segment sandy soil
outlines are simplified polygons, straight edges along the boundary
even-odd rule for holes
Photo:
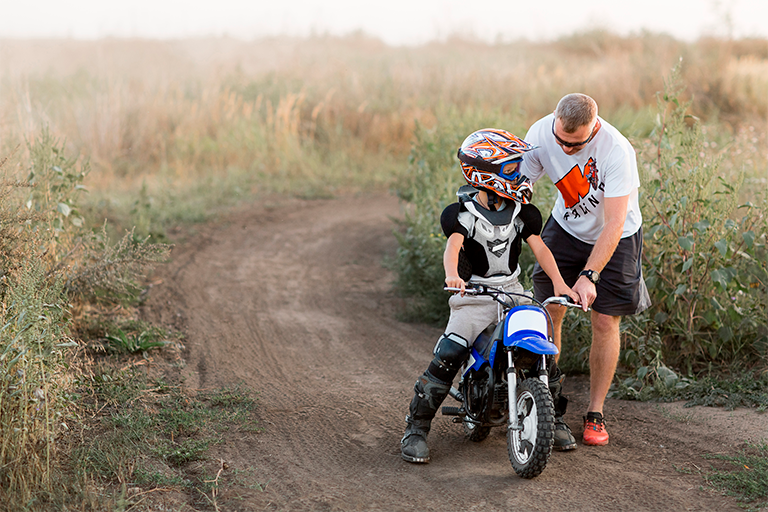
[[[433,327],[397,321],[401,301],[391,291],[393,275],[381,265],[396,249],[391,218],[401,214],[396,198],[386,196],[255,204],[206,227],[174,250],[172,262],[157,271],[162,284],[152,287],[144,312],[147,318],[185,332],[185,383],[192,389],[243,383],[259,393],[258,412],[262,433],[230,438],[218,450],[230,470],[252,468],[266,490],[238,490],[237,499],[221,494],[220,510],[361,511],[450,510],[741,510],[734,499],[706,489],[698,468],[710,467],[705,454],[734,453],[746,442],[768,438],[768,415],[745,410],[729,411],[608,399],[605,413],[612,443],[606,447],[579,446],[574,452],[554,453],[545,472],[530,481],[517,477],[508,461],[504,434],[500,429],[480,444],[465,440],[461,427],[438,415],[430,435],[432,464],[414,466],[401,460],[398,449],[414,381],[430,361],[432,348],[441,331]],[[589,383],[582,377],[566,379],[566,392],[572,399],[566,419],[579,439]]]

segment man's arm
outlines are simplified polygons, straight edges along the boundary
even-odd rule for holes
[[[594,246],[586,265],[585,269],[601,272],[612,256],[621,238],[626,219],[629,195],[624,196],[603,198],[605,202],[604,211],[605,225]],[[572,288],[580,297],[582,306],[586,309],[593,302],[597,295],[595,285],[585,276],[581,276]]]
[[[576,302],[580,297],[572,291],[566,284],[561,275],[554,257],[539,235],[531,235],[526,240],[538,262],[553,284],[554,296],[567,295]]]

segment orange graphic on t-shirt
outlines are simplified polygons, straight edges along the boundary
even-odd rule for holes
[[[579,166],[575,165],[562,179],[555,184],[562,195],[564,199],[565,207],[571,208],[579,204],[580,200],[586,197],[589,193],[591,184],[593,189],[597,190],[599,186],[599,172],[595,161],[590,157],[585,166],[586,176],[582,172]]]

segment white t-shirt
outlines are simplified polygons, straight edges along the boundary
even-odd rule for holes
[[[558,196],[551,215],[566,232],[587,243],[594,244],[604,227],[604,198],[629,196],[627,215],[623,230],[622,239],[635,234],[641,226],[642,220],[638,199],[638,188],[640,184],[635,152],[628,140],[615,128],[600,118],[601,127],[590,142],[574,155],[567,155],[557,143],[552,132],[554,114],[550,114],[536,122],[529,130],[523,140],[540,147],[525,154],[520,171],[534,183],[546,172],[558,189]]]

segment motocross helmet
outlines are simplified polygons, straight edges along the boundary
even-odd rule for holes
[[[509,132],[500,129],[486,128],[473,133],[465,139],[458,151],[458,156],[464,178],[473,187],[482,189],[502,197],[525,204],[529,204],[532,194],[532,189],[529,179],[520,173],[519,164],[523,159],[523,154],[537,148]]]

